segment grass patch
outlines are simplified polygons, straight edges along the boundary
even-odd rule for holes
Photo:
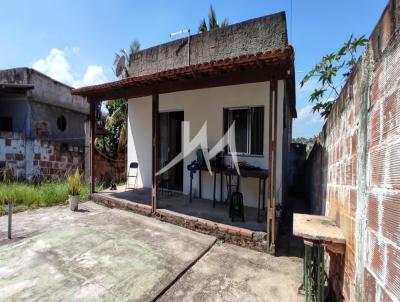
[[[37,185],[21,182],[0,182],[0,215],[3,215],[7,213],[7,204],[10,197],[13,201],[13,206],[14,204],[13,212],[18,212],[40,207],[47,207],[66,203],[68,199],[68,191],[67,180],[63,181],[53,181],[47,182]],[[89,185],[83,182],[81,189],[81,193],[80,195],[81,201],[85,201],[89,200]],[[102,185],[96,187],[97,192],[104,189]]]

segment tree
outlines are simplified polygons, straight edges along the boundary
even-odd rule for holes
[[[104,123],[104,128],[108,130],[108,134],[104,136],[99,138],[96,142],[97,146],[104,152],[110,155],[115,155],[119,152],[122,152],[126,150],[127,134],[127,123],[126,119],[127,113],[127,105],[126,100],[122,99],[111,100],[106,102],[105,108],[107,112]]]
[[[315,103],[312,110],[319,112],[322,117],[327,118],[344,84],[357,62],[356,56],[359,52],[360,48],[364,47],[368,41],[363,34],[360,38],[356,38],[351,35],[348,41],[346,41],[340,49],[336,52],[328,54],[322,57],[321,61],[310,70],[304,77],[300,84],[302,87],[312,79],[316,77],[318,86],[314,89],[309,98],[310,103]]]
[[[103,119],[103,125],[106,130],[110,133],[96,140],[96,146],[104,152],[111,155],[115,155],[119,152],[122,152],[126,150],[127,140],[127,104],[125,99],[116,99],[114,100],[107,101],[105,108],[107,112]],[[114,61],[114,71],[117,77],[121,79],[129,77],[129,64],[134,54],[140,50],[140,43],[135,39],[131,44],[128,52],[121,48],[120,53],[116,53]]]
[[[215,11],[212,5],[211,4],[210,9],[208,16],[208,26],[205,18],[204,18],[201,20],[199,25],[198,30],[199,33],[203,33],[220,27],[224,27],[229,25],[228,19],[226,17],[222,22],[220,26],[219,24],[216,15]]]

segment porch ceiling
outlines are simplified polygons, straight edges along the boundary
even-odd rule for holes
[[[178,68],[147,75],[134,77],[129,77],[125,79],[108,83],[80,88],[72,90],[72,94],[88,97],[88,99],[98,101],[117,98],[131,98],[163,93],[187,90],[247,83],[265,81],[273,79],[294,79],[294,53],[292,47],[287,47],[279,50],[266,52],[253,55],[247,55]]]

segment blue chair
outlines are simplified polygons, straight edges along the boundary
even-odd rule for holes
[[[137,184],[138,170],[138,163],[136,162],[131,162],[128,169],[127,174],[126,189],[124,190],[132,189],[136,189]],[[129,180],[130,178],[134,178],[134,185],[133,187],[129,187]],[[132,170],[134,171],[131,171]]]

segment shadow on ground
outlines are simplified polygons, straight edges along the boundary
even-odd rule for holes
[[[284,211],[281,219],[279,223],[279,232],[277,240],[277,244],[276,253],[277,256],[286,256],[303,257],[304,253],[304,246],[303,239],[299,237],[293,236],[293,213],[308,213],[306,202],[304,197],[300,196],[292,196],[294,195],[288,197],[287,207]]]

